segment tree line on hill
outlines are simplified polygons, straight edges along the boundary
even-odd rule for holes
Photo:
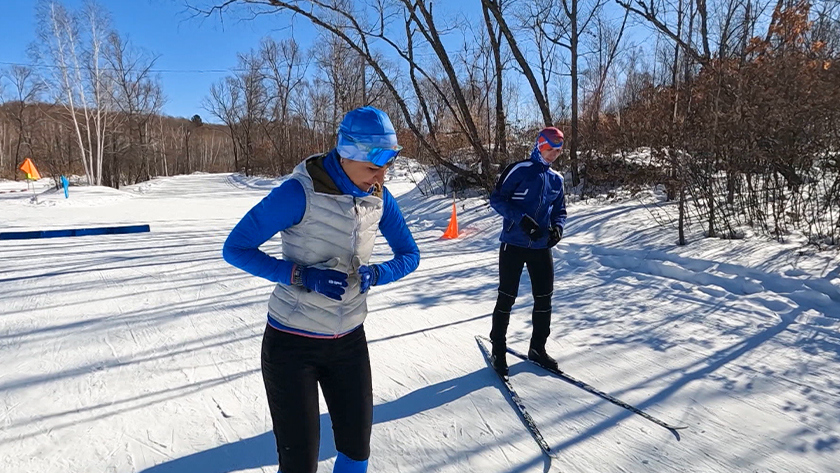
[[[292,39],[267,37],[250,51],[241,51],[236,68],[210,87],[200,113],[189,119],[162,116],[164,94],[151,54],[133,45],[110,27],[105,9],[91,1],[78,11],[69,10],[56,0],[43,0],[38,7],[39,48],[34,53],[40,67],[14,66],[5,71],[0,109],[0,175],[10,178],[22,157],[39,156],[49,174],[82,174],[92,182],[116,187],[157,176],[198,171],[234,171],[249,174],[283,175],[305,156],[331,148],[340,117],[357,106],[372,104],[390,113],[407,155],[435,168],[460,187],[490,189],[501,166],[528,155],[536,129],[558,125],[566,134],[566,152],[558,167],[567,174],[570,195],[594,196],[619,186],[637,189],[660,185],[674,204],[673,223],[683,244],[688,223],[702,224],[708,236],[739,238],[748,226],[780,238],[797,228],[818,244],[837,244],[840,231],[840,4],[835,0],[804,1],[706,0],[480,0],[471,15],[445,10],[430,1],[272,0],[192,1],[195,13],[247,18],[257,14],[291,15],[312,23],[321,34],[309,50]]]

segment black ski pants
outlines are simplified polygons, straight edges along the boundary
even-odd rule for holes
[[[498,349],[504,347],[511,311],[517,297],[523,266],[527,266],[534,302],[532,314],[532,330],[531,346],[543,348],[550,333],[551,303],[554,281],[554,269],[551,248],[539,249],[530,249],[502,243],[499,255],[499,286],[497,302],[493,312],[490,338]]]
[[[343,337],[332,339],[316,339],[279,331],[267,325],[263,339],[261,365],[278,452],[281,473],[315,473],[317,469],[320,441],[320,416],[318,390],[319,383],[326,402],[332,423],[336,449],[351,459],[359,461],[367,460],[370,454],[373,404],[370,359],[363,325]]]

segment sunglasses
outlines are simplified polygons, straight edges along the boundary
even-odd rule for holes
[[[564,141],[562,137],[559,138],[557,142],[550,140],[552,139],[545,135],[547,134],[541,133],[540,132],[540,137],[545,140],[545,144],[546,144],[552,148],[559,149],[557,148],[562,148]]]
[[[368,149],[365,158],[365,160],[379,167],[384,167],[393,163],[399,154],[402,148],[401,146],[395,146],[391,148],[386,148],[376,147]]]
[[[564,143],[561,139],[559,142],[552,142],[547,140],[539,145],[539,150],[542,151],[557,150],[561,149]]]
[[[348,140],[343,143],[340,138],[338,148],[342,156],[355,161],[368,162],[378,167],[384,167],[392,164],[402,149],[402,146],[397,145],[390,147],[376,147]]]

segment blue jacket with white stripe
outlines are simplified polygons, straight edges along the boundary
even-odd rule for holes
[[[563,177],[542,160],[540,153],[535,147],[529,159],[511,164],[502,172],[490,197],[490,205],[505,218],[500,238],[501,242],[521,247],[539,249],[548,247],[549,230],[554,226],[564,227],[567,215],[565,201]],[[524,215],[528,215],[535,220],[541,228],[537,238],[533,240],[523,231],[519,224]]]

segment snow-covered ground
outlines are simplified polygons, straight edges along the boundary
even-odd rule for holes
[[[558,458],[549,463],[523,425],[479,351],[473,335],[488,333],[496,292],[499,218],[482,200],[458,202],[461,239],[440,240],[452,207],[449,198],[422,196],[401,171],[386,184],[397,197],[422,252],[421,267],[402,281],[372,289],[367,327],[373,364],[375,404],[371,472],[515,473],[552,471],[577,472],[838,472],[840,448],[840,258],[765,241],[697,240],[684,248],[674,247],[675,231],[660,228],[639,201],[572,205],[565,239],[554,252],[557,273],[550,349],[566,372],[668,421],[688,425],[679,442],[669,431],[524,363],[511,362],[511,379]],[[0,241],[0,472],[214,473],[276,471],[276,456],[259,368],[260,342],[271,284],[228,266],[220,257],[222,242],[240,217],[278,182],[224,174],[167,177],[122,190],[71,186],[70,200],[39,182],[37,204],[25,193],[0,193],[0,232],[140,224],[150,224],[150,234]],[[510,344],[524,352],[530,333],[530,285],[524,276],[509,333]],[[336,454],[323,405],[320,473],[330,472]],[[388,258],[387,244],[380,239],[375,258]],[[272,239],[264,248],[276,254],[280,243]],[[5,181],[0,190],[21,188],[22,184]]]

